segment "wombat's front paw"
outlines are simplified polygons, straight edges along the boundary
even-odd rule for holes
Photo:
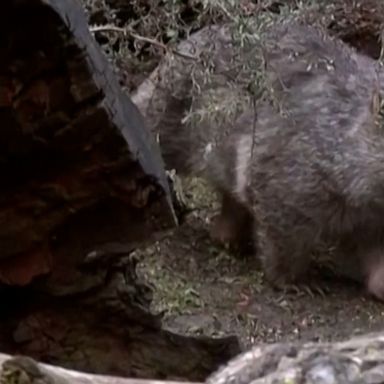
[[[218,214],[212,219],[212,225],[210,229],[210,233],[209,233],[212,240],[221,244],[226,244],[232,242],[233,242],[233,232],[231,226],[232,225],[228,222],[229,221],[224,219],[222,215]]]
[[[232,222],[226,217],[220,214],[219,214],[214,217],[212,221],[212,225],[210,231],[210,236],[213,241],[223,245],[231,246],[232,247],[237,245],[238,241],[236,234],[236,229]]]
[[[239,257],[247,257],[251,256],[253,258],[256,254],[256,250],[254,244],[248,237],[241,233],[235,223],[234,223],[225,216],[218,214],[213,220],[212,225],[210,231],[210,237],[212,241],[220,246],[224,247],[230,251],[230,252]]]

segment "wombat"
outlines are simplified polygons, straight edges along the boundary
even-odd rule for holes
[[[243,135],[241,143],[248,143],[248,152],[253,142],[254,149],[245,169],[247,182],[235,193],[239,200],[244,200],[244,192],[251,196],[251,205],[257,222],[255,230],[257,234],[258,248],[267,278],[274,284],[279,286],[305,279],[312,252],[323,243],[338,245],[340,252],[357,252],[368,291],[384,301],[384,262],[382,249],[384,237],[384,140],[379,113],[379,78],[374,61],[358,54],[351,48],[314,28],[297,24],[279,26],[273,30],[265,52],[268,79],[275,96],[275,102],[259,109],[255,134],[251,130],[253,112],[246,113],[237,120],[235,125],[249,127],[249,133]],[[238,159],[245,152],[238,143]]]
[[[257,247],[268,281],[277,286],[304,281],[312,252],[322,243],[337,244],[341,251],[357,253],[369,293],[384,300],[384,267],[382,255],[384,202],[384,140],[379,121],[379,78],[374,61],[357,53],[353,48],[313,27],[291,22],[272,27],[268,33],[264,48],[267,82],[271,91],[270,99],[259,104],[255,110],[250,107],[231,123],[213,127],[204,123],[195,125],[193,131],[188,124],[177,123],[167,124],[166,118],[180,118],[170,113],[160,124],[160,144],[166,163],[182,172],[202,175],[212,182],[223,195],[223,208],[218,220],[219,233],[235,231],[235,236],[248,233],[243,228],[253,228],[250,234]],[[192,104],[190,100],[169,99],[170,110],[183,110]]]

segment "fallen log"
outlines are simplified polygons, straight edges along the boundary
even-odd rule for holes
[[[57,230],[69,220],[105,201],[120,202],[131,225],[121,228],[118,235],[136,241],[146,238],[157,229],[169,228],[176,224],[168,185],[157,145],[145,126],[139,111],[121,89],[107,61],[89,31],[83,10],[75,0],[10,1],[0,4],[0,52],[2,59],[0,66],[0,173],[3,181],[0,195],[0,283],[27,285],[34,277],[49,273],[57,262],[52,251],[52,241]],[[133,223],[137,230],[131,234]]]
[[[383,355],[384,337],[383,333],[373,333],[354,337],[349,340],[331,343],[286,343],[257,346],[231,360],[205,380],[205,384],[230,384],[271,383],[310,383],[314,384],[335,383],[356,383],[371,384],[384,382],[384,359]],[[170,381],[142,380],[128,378],[94,375],[69,370],[39,363],[27,357],[21,356],[12,357],[8,355],[0,354],[0,362],[2,366],[0,380],[2,384],[34,383],[41,382],[56,384],[85,384],[89,383],[102,384],[180,384],[180,382]]]
[[[39,363],[32,359],[24,356],[19,356],[12,358],[8,355],[0,354],[0,363],[2,367],[0,378],[2,384],[13,382],[15,384],[21,380],[26,380],[30,383],[37,382],[48,382],[52,384],[68,384],[72,383],[85,384],[89,383],[100,384],[160,384],[164,383],[163,381],[153,380],[134,379],[88,374],[45,364]],[[184,382],[167,381],[168,384],[180,384]]]
[[[241,349],[235,336],[219,339],[185,337],[162,328],[161,316],[150,312],[152,289],[136,275],[136,261],[130,253],[145,241],[153,241],[164,229],[174,227],[176,222],[168,185],[157,145],[145,127],[139,111],[122,91],[98,45],[90,34],[83,11],[75,0],[14,0],[0,3],[0,169],[2,188],[0,192],[0,350],[6,353],[27,355],[43,362],[56,364],[87,372],[135,377],[202,379]]]

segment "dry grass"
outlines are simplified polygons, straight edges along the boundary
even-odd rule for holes
[[[89,17],[90,27],[104,27],[94,34],[114,65],[128,91],[132,91],[156,66],[164,54],[189,35],[207,25],[232,22],[235,26],[233,36],[238,47],[251,46],[255,39],[260,41],[260,36],[254,32],[271,22],[299,13],[311,23],[319,24],[349,43],[377,58],[381,54],[379,41],[384,14],[384,4],[379,0],[339,0],[335,1],[315,0],[292,0],[286,1],[258,0],[189,0],[137,0],[133,1],[113,0],[82,0]]]
[[[88,12],[91,29],[112,63],[124,87],[131,93],[144,80],[166,54],[170,52],[186,56],[187,54],[178,52],[177,44],[192,33],[210,24],[225,24],[229,26],[232,40],[231,68],[230,75],[226,80],[225,91],[220,93],[214,83],[217,79],[209,54],[213,49],[204,49],[208,54],[203,54],[196,58],[191,57],[193,82],[192,97],[199,102],[193,106],[193,110],[185,118],[191,126],[201,123],[221,125],[232,120],[246,108],[256,105],[259,100],[267,98],[273,101],[273,96],[265,83],[263,56],[263,34],[269,25],[279,22],[288,18],[296,18],[308,23],[320,25],[352,45],[378,59],[381,53],[380,37],[384,6],[380,0],[339,0],[331,2],[323,0],[258,1],[246,0],[194,0],[190,1],[178,0],[167,1],[157,0],[138,0],[129,2],[120,0],[82,0]],[[204,98],[201,94],[201,84],[204,84]]]

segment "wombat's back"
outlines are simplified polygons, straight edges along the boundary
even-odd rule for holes
[[[189,92],[184,96],[166,95],[166,108],[162,119],[155,129],[160,137],[160,144],[166,164],[182,173],[200,173],[227,189],[244,196],[244,188],[247,171],[250,146],[254,147],[252,163],[264,164],[272,172],[273,167],[287,174],[281,175],[280,182],[290,185],[300,183],[312,184],[316,180],[304,180],[315,175],[303,175],[303,169],[318,169],[328,175],[328,183],[337,190],[347,191],[355,182],[356,176],[373,172],[371,166],[380,150],[372,151],[378,142],[374,121],[374,93],[379,86],[374,61],[358,54],[354,49],[312,27],[290,21],[283,24],[270,27],[263,40],[266,66],[265,73],[274,107],[258,107],[256,115],[252,108],[249,96],[222,84],[215,88],[212,80],[210,88],[203,89],[200,96],[191,101]],[[250,125],[235,118],[242,113],[241,108],[235,109],[226,121],[221,115],[227,114],[226,100],[239,99],[248,100],[241,106],[248,110]],[[183,121],[190,108],[198,119]],[[266,176],[264,171],[254,178],[262,182]],[[199,109],[205,109],[209,116],[199,116]],[[215,112],[218,116],[217,121],[211,117]],[[184,86],[191,86],[187,79]],[[251,137],[255,129],[256,137]],[[211,113],[207,106],[213,107]]]
[[[301,86],[301,77],[304,81],[309,77],[324,75],[336,76],[341,82],[348,81],[351,75],[358,73],[361,77],[361,82],[369,83],[368,88],[374,82],[378,81],[377,65],[374,60],[364,55],[359,54],[354,48],[317,27],[305,25],[291,20],[285,23],[274,26],[268,29],[264,37],[263,49],[267,76],[273,82],[269,84],[278,90]]]
[[[225,128],[231,134],[221,145],[227,150],[213,152],[208,169],[212,175],[224,164],[227,168],[227,179],[221,182],[240,199],[246,201],[248,185],[252,184],[251,190],[269,198],[270,209],[282,199],[289,203],[290,195],[286,193],[291,190],[293,199],[306,194],[320,207],[322,198],[327,209],[331,198],[333,202],[340,194],[343,199],[360,204],[373,198],[380,183],[373,175],[382,176],[382,158],[384,151],[381,132],[374,123],[377,116],[375,103],[379,85],[375,62],[369,58],[358,54],[354,49],[314,28],[291,21],[285,24],[271,27],[265,36],[265,56],[267,83],[270,91],[269,101],[258,105],[255,111],[251,108],[232,124]],[[291,201],[293,207],[298,202]]]
[[[266,51],[267,72],[275,95],[271,105],[260,108],[256,132],[254,136],[250,133],[248,139],[254,143],[249,180],[256,205],[258,218],[288,231],[291,225],[299,232],[311,228],[313,238],[325,231],[337,236],[356,227],[378,219],[384,211],[384,146],[381,128],[376,124],[378,119],[376,99],[378,93],[379,83],[374,61],[359,55],[351,48],[311,27],[288,25],[277,28],[272,35],[274,40]],[[242,117],[238,123],[249,127],[251,132],[252,112]]]

